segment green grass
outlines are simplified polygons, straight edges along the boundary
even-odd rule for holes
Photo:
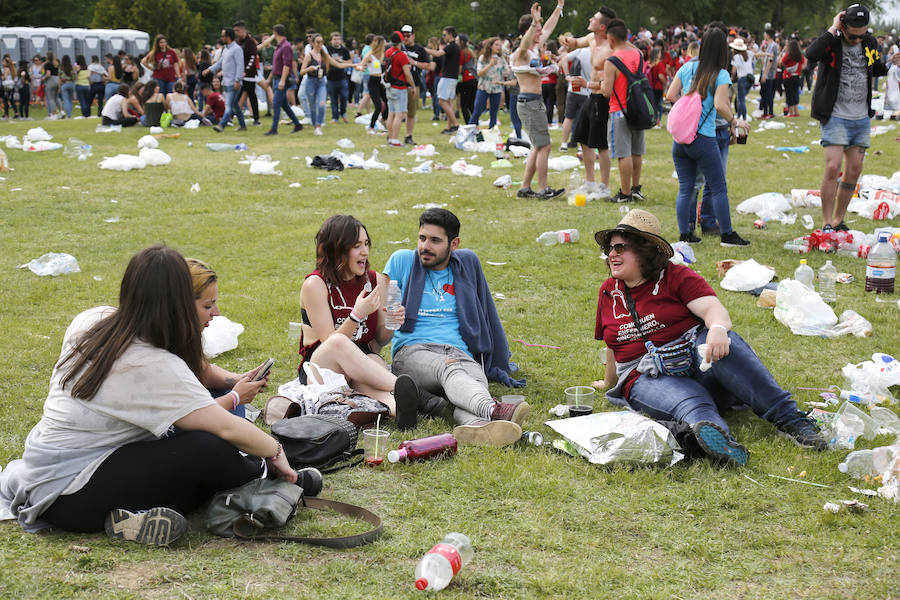
[[[474,538],[475,556],[442,598],[897,598],[900,508],[876,497],[866,515],[824,513],[822,503],[853,497],[837,467],[845,452],[814,453],[776,437],[770,424],[743,413],[727,415],[737,437],[753,452],[747,469],[723,469],[701,461],[665,470],[602,468],[538,448],[464,449],[452,459],[375,471],[358,468],[327,477],[325,496],[370,507],[384,518],[386,534],[374,545],[342,552],[288,544],[247,544],[210,537],[195,514],[190,535],[167,550],[116,543],[101,535],[26,535],[13,523],[0,524],[0,597],[159,598],[414,597],[413,570],[417,559],[447,531],[460,530]],[[296,347],[288,339],[288,322],[299,320],[298,291],[314,262],[313,236],[327,215],[350,212],[367,224],[373,244],[372,262],[379,270],[403,238],[415,239],[419,202],[445,202],[462,220],[461,244],[504,266],[485,266],[509,338],[563,347],[556,350],[510,345],[528,383],[524,391],[533,409],[527,427],[552,435],[543,423],[550,407],[561,402],[564,388],[602,377],[602,344],[592,339],[597,289],[607,275],[591,233],[619,222],[619,207],[603,202],[576,209],[561,201],[521,201],[490,184],[503,170],[468,179],[440,169],[429,175],[405,174],[415,160],[354,125],[328,125],[322,139],[305,132],[264,139],[265,126],[242,134],[183,130],[180,138],[160,140],[173,164],[126,173],[103,171],[95,166],[103,156],[135,152],[142,127],[115,134],[93,133],[98,121],[43,121],[0,124],[0,134],[22,135],[29,127],[42,126],[61,142],[73,135],[94,145],[94,156],[84,163],[51,153],[7,152],[14,170],[0,186],[0,345],[6,358],[0,364],[0,465],[20,456],[26,435],[38,420],[64,330],[77,312],[102,303],[115,304],[120,277],[132,253],[159,240],[210,263],[219,272],[222,313],[247,327],[237,349],[216,359],[224,367],[243,371],[273,355],[273,384],[296,376]],[[843,385],[840,369],[877,351],[897,353],[897,304],[878,303],[863,291],[864,261],[833,255],[838,270],[854,274],[856,282],[838,287],[837,313],[851,307],[874,323],[873,337],[828,340],[793,336],[749,295],[720,291],[738,332],[746,337],[785,388]],[[807,144],[820,136],[806,117],[786,121],[797,129],[752,133],[747,147],[732,147],[728,173],[731,206],[762,192],[818,187],[822,169],[821,148],[786,158],[766,146]],[[719,292],[716,260],[753,257],[789,278],[799,259],[781,249],[783,241],[805,233],[800,223],[753,230],[754,216],[734,215],[735,229],[753,242],[749,249],[723,249],[710,237],[696,247],[697,269]],[[677,192],[667,132],[649,131],[643,183],[649,209],[660,217],[666,238],[677,239],[673,207]],[[375,147],[391,171],[344,171],[336,181],[317,181],[327,173],[305,167],[304,156],[330,153],[340,137],[350,137],[368,157]],[[237,153],[208,153],[206,141],[246,141],[251,151],[281,161],[282,177],[251,176]],[[51,250],[76,255],[83,272],[47,279],[14,268]],[[875,138],[863,172],[890,176],[900,166],[900,147],[893,132]],[[429,120],[416,125],[416,141],[435,143],[444,166],[468,155],[451,148]],[[579,243],[546,248],[533,242],[542,231],[576,226],[583,236]],[[789,475],[789,466],[830,490],[771,479],[766,474]],[[449,431],[448,420],[424,420],[410,438]],[[299,534],[315,526],[305,516],[290,527]],[[553,173],[550,185],[565,186],[569,173]],[[850,226],[872,232],[874,223],[859,219]],[[824,255],[809,256],[813,269],[823,265]],[[514,161],[513,180],[521,180],[521,161]],[[331,520],[326,525],[353,530],[353,525]],[[493,157],[482,154],[474,162],[486,167]],[[816,393],[798,391],[801,406]],[[495,396],[509,391],[492,384]]]

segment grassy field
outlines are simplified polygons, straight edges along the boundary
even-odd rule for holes
[[[746,469],[724,469],[701,461],[664,470],[599,468],[543,448],[464,449],[453,459],[375,471],[359,467],[327,477],[325,496],[367,506],[383,516],[386,534],[374,545],[342,552],[288,544],[246,544],[209,536],[194,514],[190,534],[169,548],[153,549],[113,542],[102,535],[26,535],[13,523],[0,524],[0,598],[391,598],[415,596],[413,570],[417,559],[448,531],[466,532],[475,542],[475,558],[441,596],[451,598],[898,598],[900,507],[876,497],[865,515],[824,513],[822,503],[854,497],[836,466],[847,452],[815,453],[776,437],[772,426],[745,412],[727,415],[736,435],[753,453]],[[404,151],[381,146],[384,138],[365,135],[362,125],[328,125],[322,138],[303,133],[264,138],[265,125],[243,133],[182,130],[180,138],[159,140],[172,164],[128,173],[99,170],[101,157],[135,152],[143,127],[116,133],[94,133],[98,120],[48,121],[0,123],[0,135],[21,135],[39,125],[64,144],[71,135],[92,144],[95,155],[83,163],[54,152],[6,151],[15,170],[0,185],[0,349],[0,465],[20,456],[26,435],[40,417],[50,375],[65,330],[74,315],[91,306],[116,303],[120,276],[135,251],[160,241],[210,263],[219,273],[221,311],[246,327],[238,348],[216,359],[227,368],[243,371],[273,355],[276,386],[296,376],[296,347],[288,338],[288,322],[299,321],[298,293],[304,276],[314,267],[314,234],[327,215],[349,212],[367,224],[373,244],[372,263],[379,270],[394,249],[414,246],[420,202],[444,203],[460,217],[462,245],[503,266],[484,266],[509,338],[562,347],[557,350],[510,344],[533,409],[527,427],[553,436],[544,423],[549,408],[563,401],[563,388],[602,377],[603,345],[592,339],[597,289],[608,274],[591,234],[620,220],[619,207],[605,202],[570,208],[565,201],[521,201],[490,183],[506,171],[520,182],[522,163],[472,179],[441,170],[423,176],[405,172],[417,163]],[[898,352],[897,304],[879,303],[863,290],[864,261],[833,255],[838,270],[854,274],[856,282],[839,286],[836,312],[852,308],[874,323],[873,337],[829,340],[794,336],[750,295],[720,291],[737,330],[749,341],[785,388],[842,386],[841,367],[879,352]],[[771,146],[808,144],[820,136],[807,111],[783,130],[752,133],[747,146],[732,147],[728,172],[731,205],[763,192],[817,187],[822,171],[821,148],[785,157]],[[725,249],[713,237],[696,246],[697,269],[719,292],[716,260],[754,258],[789,278],[799,259],[781,248],[785,240],[806,233],[800,222],[753,230],[754,216],[734,215],[735,229],[753,243],[749,248]],[[665,130],[649,131],[643,182],[647,208],[659,216],[667,239],[677,239],[671,140]],[[304,156],[329,153],[346,136],[368,157],[375,148],[390,171],[343,171],[337,180],[320,181],[327,173],[305,167]],[[239,153],[208,153],[208,141],[246,142],[252,152],[279,160],[282,176],[251,176]],[[15,267],[50,251],[71,253],[80,261],[81,273],[41,278]],[[863,172],[889,176],[900,167],[896,131],[875,138]],[[419,122],[414,139],[436,145],[444,166],[465,155],[449,146],[435,123]],[[576,244],[543,247],[533,241],[542,231],[578,227],[583,238]],[[293,521],[293,532],[354,526],[304,516]],[[409,438],[449,431],[449,420],[423,420]],[[800,473],[826,489],[769,478]],[[874,224],[851,215],[851,227],[872,232]],[[569,173],[553,173],[550,185],[565,186]],[[815,392],[795,391],[800,404],[817,399]],[[494,158],[482,154],[471,161],[486,168]],[[816,270],[826,258],[814,253],[809,261]],[[495,396],[508,391],[491,385]]]

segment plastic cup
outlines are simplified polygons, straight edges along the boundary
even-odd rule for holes
[[[301,337],[302,329],[302,324],[295,322],[289,322],[288,329],[288,337],[289,341],[299,341]]]
[[[592,413],[595,396],[595,388],[588,386],[573,386],[565,389],[566,404],[569,408],[569,413],[570,417],[586,415]]]
[[[384,462],[385,457],[388,450],[388,440],[390,436],[390,432],[383,429],[368,429],[363,431],[363,437],[364,461],[367,466],[374,467],[381,466]]]
[[[575,206],[585,206],[586,202],[586,194],[584,193],[576,193],[575,196]]]

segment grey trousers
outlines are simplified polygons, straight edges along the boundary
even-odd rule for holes
[[[459,425],[464,425],[480,419],[489,419],[493,405],[493,400],[488,389],[488,382],[482,367],[463,351],[453,346],[437,344],[416,344],[402,347],[393,357],[392,372],[396,375],[407,374],[415,381],[417,385],[430,392],[443,395],[454,405],[454,421]]]

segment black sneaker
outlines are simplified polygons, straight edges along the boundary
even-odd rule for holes
[[[520,188],[517,192],[516,197],[522,199],[534,198],[538,195],[530,188]]]
[[[294,125],[292,133],[295,133],[303,130],[303,126],[301,123],[297,123],[299,124]]]
[[[409,375],[401,374],[396,378],[393,393],[396,409],[395,421],[399,430],[407,430],[416,427],[419,396],[419,391],[414,381]]]
[[[785,437],[789,439],[798,446],[804,448],[809,448],[821,451],[827,449],[827,444],[824,438],[821,434],[814,420],[810,418],[804,413],[799,411],[780,424],[775,424],[780,436]]]
[[[412,145],[415,146],[416,144],[411,135],[407,135],[404,139],[404,143],[408,145]]]
[[[737,442],[718,425],[708,421],[700,421],[691,426],[695,438],[702,449],[708,456],[726,464],[746,465],[749,458],[749,452],[747,448]]]
[[[431,417],[436,417],[443,413],[449,403],[444,397],[433,394],[425,390],[420,390],[418,408],[420,413],[424,414]]]
[[[304,496],[315,497],[323,490],[323,477],[321,472],[317,469],[313,467],[309,467],[297,470],[297,476],[296,485],[302,488]]]
[[[615,196],[611,196],[608,200],[609,202],[618,203],[622,203],[631,202],[635,199],[630,195],[625,195],[620,189]]]
[[[721,235],[720,247],[738,247],[749,246],[750,242],[740,237],[735,231],[733,231]]]
[[[562,188],[555,189],[548,186],[544,189],[540,191],[535,193],[535,197],[539,199],[546,200],[554,199],[564,194],[566,190]]]
[[[236,131],[240,132],[247,131],[247,127],[245,126],[240,126]]]
[[[701,235],[721,236],[721,232],[720,228],[718,224],[717,224],[712,227],[708,228],[703,228],[701,225]]]
[[[104,527],[108,536],[147,545],[158,546],[167,546],[185,533],[188,528],[188,523],[185,517],[173,509],[162,507],[158,507],[147,510],[133,512],[123,509],[113,509],[106,517]]]
[[[220,125],[213,126],[213,130],[219,133],[222,133],[224,130],[224,126]]]
[[[641,189],[641,185],[636,186],[632,186],[631,191],[631,195],[634,201],[645,201],[646,197],[642,193]]]
[[[843,220],[838,224],[839,225],[834,226],[834,230],[837,231],[849,231],[849,227],[847,226]]]
[[[686,242],[690,244],[702,242],[702,239],[696,236],[693,231],[685,234],[680,234],[679,241]]]
[[[833,226],[829,224],[825,224],[822,229],[823,233],[831,232],[835,231]]]
[[[274,130],[269,130],[263,134],[266,136],[278,135],[278,132]]]

